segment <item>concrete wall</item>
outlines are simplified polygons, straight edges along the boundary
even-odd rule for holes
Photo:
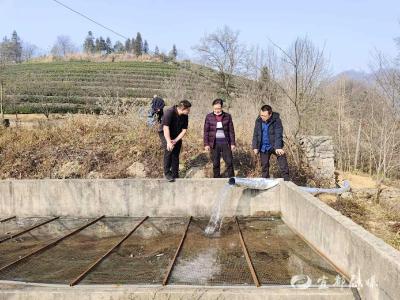
[[[212,206],[221,189],[226,183],[228,179],[203,179],[177,180],[174,184],[162,179],[76,179],[64,180],[50,179],[48,180],[10,180],[0,181],[0,216],[46,216],[50,215],[82,217],[92,217],[101,215],[114,216],[202,216],[210,215]],[[238,215],[252,215],[260,211],[279,211],[279,186],[267,191],[256,191],[239,188],[232,189],[232,197],[227,203],[227,216]]]
[[[337,288],[329,289],[308,289],[306,290],[277,287],[258,288],[254,287],[210,287],[178,286],[149,286],[145,287],[141,286],[118,285],[86,285],[82,285],[71,287],[52,285],[42,285],[38,284],[32,285],[17,284],[13,283],[8,284],[0,282],[0,300],[23,300],[27,299],[56,300],[78,299],[85,300],[120,300],[124,299],[139,300],[172,300],[176,299],[183,300],[213,300],[217,299],[222,300],[295,300],[303,299],[312,300],[353,300],[354,298],[350,290]]]
[[[336,265],[344,273],[356,283],[361,283],[359,289],[362,299],[388,299],[395,300],[400,299],[400,252],[396,250],[349,219],[309,194],[298,189],[295,184],[284,182],[281,186],[281,209],[282,217],[287,225],[293,228],[300,235]]]
[[[213,203],[218,193],[225,184],[227,180],[203,179],[178,180],[174,183],[169,183],[164,180],[152,179],[122,179],[118,180],[14,180],[0,181],[0,217],[15,215],[20,216],[36,216],[53,215],[83,217],[92,217],[104,214],[108,216],[206,216],[210,214]],[[238,215],[253,215],[263,211],[280,211],[285,222],[309,243],[332,262],[349,278],[353,277],[353,283],[362,283],[358,286],[363,299],[400,299],[400,253],[350,220],[309,194],[300,190],[292,183],[282,181],[279,185],[267,191],[254,191],[241,188],[232,189],[232,196],[227,204],[227,216]]]

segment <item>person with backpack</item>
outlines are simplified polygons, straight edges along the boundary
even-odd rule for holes
[[[255,154],[259,154],[261,159],[262,173],[262,177],[269,178],[270,155],[276,155],[280,170],[285,181],[289,181],[289,170],[286,155],[283,149],[284,144],[283,139],[283,128],[279,113],[272,111],[271,105],[263,105],[261,108],[260,113],[255,122],[253,134],[252,147]]]
[[[233,155],[232,152],[235,148],[235,133],[231,115],[223,111],[223,99],[216,99],[212,102],[213,112],[206,115],[204,126],[204,146],[206,151],[210,151],[211,157],[213,164],[213,177],[217,178],[221,177],[220,170],[220,163],[221,155],[226,165],[228,177],[234,177]]]
[[[163,114],[163,110],[165,106],[165,102],[162,98],[157,96],[158,95],[154,95],[154,96],[151,103],[151,107],[148,114],[147,118],[147,122],[148,126],[153,126],[157,124],[158,126],[158,132],[162,131],[162,125],[161,125]]]
[[[162,120],[162,126],[163,130],[160,134],[160,136],[164,150],[164,174],[166,179],[171,182],[175,181],[176,178],[179,178],[179,157],[182,145],[182,139],[186,134],[188,127],[188,116],[190,112],[191,104],[188,100],[181,100],[178,105],[175,105],[165,111]]]

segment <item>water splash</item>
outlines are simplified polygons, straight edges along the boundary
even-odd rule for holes
[[[221,267],[217,260],[217,249],[210,248],[206,250],[199,253],[194,257],[187,260],[182,260],[174,269],[173,276],[173,280],[176,281],[195,282],[201,284],[208,284],[213,277],[221,272]]]
[[[220,191],[217,195],[217,196],[214,202],[211,214],[210,220],[205,230],[205,234],[209,236],[217,235],[222,227],[222,223],[224,215],[225,205],[226,201],[231,198],[231,194],[232,188],[235,186],[228,184],[226,184]]]

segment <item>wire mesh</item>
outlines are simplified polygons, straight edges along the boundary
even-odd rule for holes
[[[109,283],[124,284],[160,284],[166,274],[169,263],[173,257],[180,240],[183,233],[187,218],[151,218],[141,225],[124,243],[93,271],[89,273],[82,282],[82,284],[105,284]]]
[[[12,234],[30,227],[40,223],[46,220],[46,218],[38,218],[34,217],[36,218],[16,218],[3,223],[0,223],[0,240]]]
[[[80,225],[86,219],[59,219],[37,228],[22,235],[9,240],[1,244],[0,245],[0,268],[5,265],[20,258],[46,244],[50,241],[61,235],[70,229]],[[27,218],[25,219],[17,219],[15,223],[10,225],[6,232],[7,233],[11,233],[16,232],[42,222],[47,218]]]
[[[82,269],[94,261],[95,258],[102,254],[122,235],[120,232],[114,233],[110,230],[105,230],[107,221],[100,221],[47,250],[34,256],[23,262],[5,270],[0,273],[0,279],[30,282],[66,284],[80,273]],[[81,219],[77,227],[82,225],[88,220]],[[55,238],[39,243],[43,245],[55,239]],[[68,233],[72,229],[66,229],[62,234]],[[57,238],[61,235],[57,233]]]
[[[272,217],[270,218],[242,218],[238,220],[246,243],[256,271],[261,284],[268,285],[290,285],[292,277],[304,275],[309,277],[314,285],[320,284],[322,279],[328,283],[334,284],[338,273],[318,254],[314,251],[299,237],[279,218]]]
[[[256,218],[239,218],[240,228],[259,280],[263,285],[290,285],[293,276],[304,275],[309,277],[315,285],[319,284],[321,279],[332,285],[338,274],[325,260],[285,225],[281,219],[276,217],[258,217]],[[180,241],[188,218],[149,218],[118,248],[82,279],[81,284],[161,284]],[[225,218],[219,235],[211,238],[203,233],[209,220],[204,218],[193,218],[188,230],[186,238],[172,271],[168,284],[195,285],[254,285],[240,242],[238,229],[233,218]],[[0,273],[0,279],[33,282],[68,284],[111,248],[142,219],[140,218],[108,218],[103,219],[47,250],[32,257],[27,260]],[[9,263],[86,223],[90,219],[61,219],[45,225],[19,237],[0,244],[0,267]],[[19,224],[24,226],[33,220],[28,220]]]
[[[249,270],[241,247],[237,227],[232,218],[225,219],[221,229],[220,236],[212,238],[205,235],[204,230],[207,226],[208,220],[204,219],[195,218],[190,225],[185,242],[171,274],[170,284],[195,285],[253,285],[253,281]]]

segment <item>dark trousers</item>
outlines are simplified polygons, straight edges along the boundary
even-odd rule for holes
[[[228,177],[234,177],[233,157],[230,145],[228,144],[215,144],[215,148],[211,148],[211,157],[213,164],[213,177],[215,178],[219,178],[221,177],[220,170],[220,162],[221,154],[227,168]]]
[[[265,178],[269,178],[270,156],[274,154],[277,158],[278,163],[282,176],[283,177],[285,181],[289,181],[289,170],[287,161],[286,154],[280,156],[276,154],[275,149],[273,149],[269,151],[264,153],[260,152],[262,171],[262,177]]]
[[[182,143],[182,141],[180,141],[176,144],[175,145],[172,151],[168,151],[167,148],[167,143],[165,138],[163,132],[159,132],[159,136],[161,140],[162,145],[164,152],[164,175],[168,175],[169,174],[173,176],[173,178],[179,178],[179,157],[181,149]]]

